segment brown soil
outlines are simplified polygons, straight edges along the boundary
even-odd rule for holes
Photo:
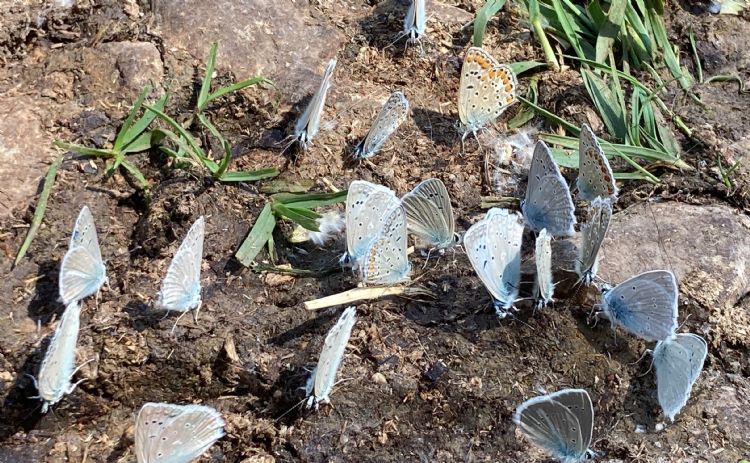
[[[150,203],[122,177],[105,178],[102,163],[70,158],[63,163],[42,227],[23,263],[9,271],[34,209],[2,223],[3,242],[0,319],[0,387],[4,402],[0,416],[0,461],[132,461],[133,416],[144,402],[204,403],[218,408],[227,419],[227,433],[201,461],[492,461],[548,461],[517,434],[510,418],[517,404],[543,390],[585,387],[594,399],[596,418],[593,447],[605,461],[690,461],[733,462],[750,455],[744,414],[733,417],[738,435],[728,434],[727,417],[714,406],[722,393],[750,394],[748,345],[729,345],[711,337],[705,309],[685,300],[679,308],[683,329],[707,335],[711,348],[703,374],[676,423],[657,433],[653,429],[662,420],[648,361],[636,362],[648,344],[586,320],[597,294],[560,286],[561,297],[551,309],[535,313],[522,301],[518,315],[499,322],[490,306],[490,298],[461,252],[430,261],[414,258],[415,278],[439,295],[436,300],[392,300],[358,305],[359,315],[331,403],[314,414],[290,409],[305,395],[301,388],[339,311],[307,312],[302,302],[356,286],[356,278],[340,271],[322,279],[269,277],[241,267],[232,257],[267,198],[255,185],[224,185],[203,178],[203,173],[172,170],[155,154],[134,157],[154,185]],[[471,139],[462,155],[455,104],[461,56],[470,39],[467,30],[434,22],[423,51],[386,46],[399,28],[401,5],[378,6],[370,16],[353,18],[348,3],[336,0],[316,9],[346,36],[324,120],[336,120],[336,127],[321,131],[313,147],[292,164],[271,143],[283,138],[297,112],[288,100],[277,108],[271,91],[247,91],[214,105],[209,113],[238,151],[233,168],[282,167],[287,180],[329,179],[341,189],[356,178],[386,184],[401,194],[431,175],[445,180],[462,232],[481,216],[479,196],[491,193],[483,180],[484,151]],[[37,92],[39,77],[53,60],[75,59],[93,41],[153,41],[163,54],[172,91],[168,113],[186,117],[202,74],[201,65],[167,56],[160,37],[152,32],[150,11],[133,20],[116,1],[101,6],[62,13],[27,7],[48,19],[40,29],[28,29],[24,7],[1,18],[0,55],[6,61],[0,91],[22,84]],[[679,137],[693,173],[661,171],[662,184],[624,183],[619,207],[656,196],[696,203],[723,202],[747,211],[750,206],[750,179],[746,165],[733,175],[734,188],[727,190],[715,172],[717,154],[726,165],[742,154],[730,148],[747,134],[749,96],[737,94],[736,83],[699,86],[703,109],[672,86],[671,106],[696,130],[696,140]],[[41,415],[32,382],[24,374],[36,374],[62,306],[56,302],[58,269],[77,212],[86,203],[94,214],[111,285],[98,300],[84,303],[78,350],[79,361],[94,359],[78,376],[89,378],[45,415]],[[185,316],[171,336],[174,319],[149,307],[180,238],[199,214],[207,217],[203,275],[204,305],[197,325]],[[687,25],[692,22],[707,75],[725,73],[739,59],[719,44],[750,33],[747,20],[690,13],[670,4],[669,21],[674,40],[687,50]],[[347,150],[361,137],[387,94],[401,88],[412,103],[413,116],[368,166],[346,164]],[[124,107],[89,102],[99,116],[55,120],[61,138],[90,145],[114,136],[132,95],[112,99]],[[485,46],[501,61],[542,59],[522,22],[506,13],[491,22]],[[579,123],[584,112],[564,108],[587,105],[582,84],[572,71],[558,76],[545,71],[540,83],[542,105]],[[309,269],[335,268],[341,242],[321,249],[285,242],[286,225],[275,233],[280,262]],[[97,84],[77,81],[70,98],[84,100]],[[240,361],[230,359],[224,346],[233,341]],[[458,6],[473,13],[478,4],[463,2]],[[236,77],[219,72],[218,82],[230,82]],[[103,24],[119,24],[99,35]],[[747,68],[734,70],[747,80]]]

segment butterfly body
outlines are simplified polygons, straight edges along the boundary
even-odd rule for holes
[[[101,254],[95,225],[89,208],[85,205],[79,213],[69,245],[68,249],[62,261],[59,277],[59,285],[60,301],[65,305],[82,300],[82,299],[98,292],[102,285],[108,281],[105,267]]]
[[[618,189],[615,184],[613,172],[605,155],[592,130],[586,123],[582,125],[579,140],[579,174],[576,183],[578,191],[578,197],[590,202],[599,197],[611,203],[617,200]]]
[[[409,104],[402,92],[397,91],[390,96],[377,116],[366,136],[355,148],[354,159],[366,159],[375,155],[382,145],[399,126],[403,123],[407,116],[409,111]]]
[[[50,407],[60,401],[64,395],[73,391],[76,385],[71,383],[71,379],[75,372],[75,354],[80,324],[80,308],[77,302],[72,302],[66,308],[51,340],[48,349],[41,366],[36,384],[39,394],[38,398],[42,400],[42,413],[46,413]]]
[[[535,258],[537,278],[536,285],[538,295],[537,299],[536,308],[541,309],[550,303],[553,299],[555,285],[553,281],[551,260],[552,256],[551,243],[551,236],[547,233],[546,229],[542,229],[537,237],[535,247]]]
[[[664,414],[671,422],[675,417],[686,404],[694,384],[701,372],[707,353],[707,345],[705,340],[700,336],[690,333],[676,334],[665,340],[658,342],[653,352],[654,366],[656,372],[658,400]]]
[[[417,41],[425,35],[426,31],[426,15],[425,0],[412,0],[412,1],[405,17],[403,27],[403,35],[408,36],[408,42],[412,43]]]
[[[327,335],[316,367],[311,374],[306,387],[307,401],[307,408],[317,407],[321,403],[329,403],[329,397],[336,382],[335,379],[354,325],[356,321],[356,307],[348,307],[342,314],[337,322]]]
[[[388,216],[388,212],[399,206],[400,201],[393,191],[386,187],[361,180],[351,182],[348,191],[346,205],[346,226],[347,252],[342,258],[343,263],[355,269],[359,267],[360,262],[373,240],[377,239],[379,231]]]
[[[462,67],[459,88],[458,108],[460,121],[464,128],[464,139],[469,132],[475,133],[480,129],[493,122],[511,105],[516,101],[517,81],[515,74],[508,66],[499,64],[492,56],[480,48],[472,47],[467,52]]]
[[[331,84],[331,79],[337,63],[337,59],[332,59],[327,66],[320,86],[316,92],[305,110],[296,123],[293,136],[300,144],[302,148],[306,149],[311,145],[312,140],[319,130],[321,115],[325,105],[326,96]]]
[[[205,223],[202,215],[192,225],[174,256],[171,262],[159,293],[156,307],[170,311],[186,312],[201,305],[201,285],[200,281],[203,246],[205,231]]]
[[[505,317],[517,298],[520,284],[520,255],[523,232],[523,226],[517,213],[502,209],[494,208],[489,210],[484,219],[470,227],[464,237],[464,244],[467,255],[476,273],[495,301],[495,310],[500,318]]]
[[[370,244],[366,250],[359,268],[361,281],[366,284],[375,285],[391,285],[408,281],[411,268],[408,260],[407,249],[407,237],[406,216],[403,209],[400,205],[393,208],[386,214],[386,218],[377,234],[376,238]]]
[[[582,243],[578,258],[576,261],[576,272],[579,276],[581,281],[587,286],[591,284],[596,276],[598,269],[598,254],[607,232],[612,214],[612,207],[610,203],[598,197],[592,202],[589,215],[589,218],[582,228]]]
[[[678,291],[676,279],[672,272],[663,270],[656,270],[642,273],[631,278],[613,288],[603,288],[602,295],[602,315],[614,325],[620,326],[630,333],[648,341],[660,341],[671,337],[677,328],[677,313]]]
[[[521,204],[521,209],[527,223],[536,233],[545,228],[552,237],[563,237],[572,236],[575,232],[575,208],[567,185],[549,149],[543,141],[539,141],[535,147],[530,169],[528,183],[525,197]]]
[[[414,234],[433,249],[441,250],[454,246],[460,242],[460,238],[455,231],[455,222],[449,195],[445,186],[441,180],[432,178],[422,182],[402,198],[402,204],[406,213],[409,232]]]
[[[528,438],[537,446],[545,450],[561,463],[578,463],[592,458],[596,455],[588,448],[591,442],[593,431],[593,421],[594,415],[592,402],[587,392],[582,389],[565,389],[555,393],[530,399],[517,408],[513,417],[515,423],[523,433]]]

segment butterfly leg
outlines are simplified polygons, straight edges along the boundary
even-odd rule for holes
[[[29,377],[32,381],[36,390],[39,391],[37,379],[32,375],[27,373],[26,372],[25,376]],[[36,396],[32,397],[27,397],[30,399],[38,399],[41,397],[39,396]]]
[[[198,320],[198,313],[202,305],[202,301],[203,300],[199,301],[198,305],[195,310],[194,313],[194,320],[197,326]]]
[[[187,312],[182,312],[178,318],[175,322],[172,328],[170,333],[173,334],[174,334],[174,331],[179,321]]]

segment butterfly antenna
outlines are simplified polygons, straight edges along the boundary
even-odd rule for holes
[[[280,421],[281,419],[299,407],[308,400],[307,396],[306,398],[304,398],[294,405],[291,408],[275,419],[276,422]]]

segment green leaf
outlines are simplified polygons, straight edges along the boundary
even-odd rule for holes
[[[41,224],[45,213],[48,200],[52,187],[56,178],[56,174],[65,156],[60,154],[53,162],[48,169],[45,178],[42,191],[36,205],[34,213],[30,227],[13,263],[13,267],[17,266],[19,262],[23,259]]]
[[[249,234],[235,254],[235,256],[242,265],[249,267],[271,237],[276,223],[270,204],[266,204],[262,210]]]
[[[606,20],[602,24],[596,42],[596,61],[603,63],[609,54],[616,39],[621,30],[625,15],[626,8],[628,4],[628,0],[610,0],[609,9],[606,16]],[[616,63],[610,63],[613,65]]]
[[[508,128],[517,128],[521,127],[533,119],[536,115],[536,111],[531,106],[523,105],[521,109],[516,114],[508,123]],[[530,101],[536,104],[537,103],[538,89],[537,90],[538,82],[537,74],[531,78],[528,88],[526,98]]]
[[[146,111],[141,118],[138,119],[128,131],[124,138],[124,141],[122,145],[124,148],[120,151],[127,152],[136,152],[139,150],[130,149],[130,145],[146,130],[156,117],[156,114]],[[153,107],[163,112],[168,97],[168,93],[166,93],[154,103]]]
[[[505,3],[505,0],[487,0],[483,6],[478,11],[475,18],[473,26],[473,43],[475,47],[482,47],[484,37],[487,23],[495,14],[501,10]]]
[[[627,136],[627,127],[617,99],[605,82],[599,77],[587,69],[581,69],[584,84],[593,102],[602,118],[610,133],[620,140],[626,140]]]
[[[213,42],[210,48],[207,61],[205,74],[202,83],[199,95],[197,101],[197,113],[203,110],[208,102],[208,97],[210,90],[213,73],[215,68],[216,58],[218,47],[218,42]]]
[[[544,117],[552,121],[561,125],[566,128],[566,130],[570,131],[577,135],[580,133],[580,129],[575,125],[554,114],[550,112],[530,101],[522,97],[518,97],[519,101],[523,102],[524,104],[529,106]]]
[[[94,157],[113,158],[117,155],[111,150],[101,149],[95,148],[91,148],[81,145],[69,143],[64,142],[60,140],[55,140],[53,143],[54,146],[73,152],[83,155],[96,156]]]
[[[282,203],[274,202],[271,207],[275,215],[283,217],[292,221],[311,231],[319,232],[319,226],[317,221],[321,216],[315,212],[302,208],[288,207]]]
[[[125,121],[119,131],[113,145],[113,151],[119,153],[124,145],[125,138],[129,131],[137,114],[140,110],[142,104],[146,96],[151,92],[152,88],[150,85],[146,85],[142,90],[131,108]]]
[[[331,205],[345,201],[347,196],[348,190],[329,193],[313,193],[309,194],[287,193],[279,193],[271,196],[273,201],[298,208],[312,209],[323,206]]]
[[[567,11],[560,0],[552,0],[552,5],[562,29],[561,31],[564,35],[565,40],[572,46],[578,56],[582,58],[587,57],[584,53],[580,42],[578,38],[579,37],[574,28],[572,18]]]
[[[510,63],[509,66],[514,73],[514,74],[519,75],[528,71],[535,68],[540,67],[546,66],[546,63],[535,61],[522,61],[518,62]]]
[[[231,150],[231,146],[218,130],[208,119],[203,113],[198,113],[198,119],[212,134],[216,138],[220,141],[224,154],[214,174],[215,179],[222,177],[228,167],[232,155]]]
[[[274,82],[262,76],[256,76],[228,86],[221,87],[215,92],[211,94],[207,97],[207,103],[212,101],[226,94],[237,91],[250,86],[261,84],[269,84],[275,87]]]
[[[123,159],[121,163],[122,167],[124,167],[135,179],[138,183],[141,189],[146,190],[149,188],[148,182],[138,168],[134,165],[128,161]]]
[[[218,179],[223,182],[251,182],[267,178],[271,178],[279,175],[279,170],[275,167],[270,168],[260,169],[253,171],[232,171],[226,172]]]
[[[142,133],[135,139],[130,142],[121,152],[123,154],[135,153],[145,151],[159,145],[164,138],[164,132],[148,131]]]
[[[213,160],[209,159],[207,155],[200,146],[191,134],[185,130],[182,126],[169,116],[156,108],[148,105],[144,105],[145,108],[153,112],[163,121],[172,127],[180,136],[178,137],[172,132],[161,129],[157,129],[165,134],[169,138],[210,170],[213,175],[218,170],[218,166]]]

